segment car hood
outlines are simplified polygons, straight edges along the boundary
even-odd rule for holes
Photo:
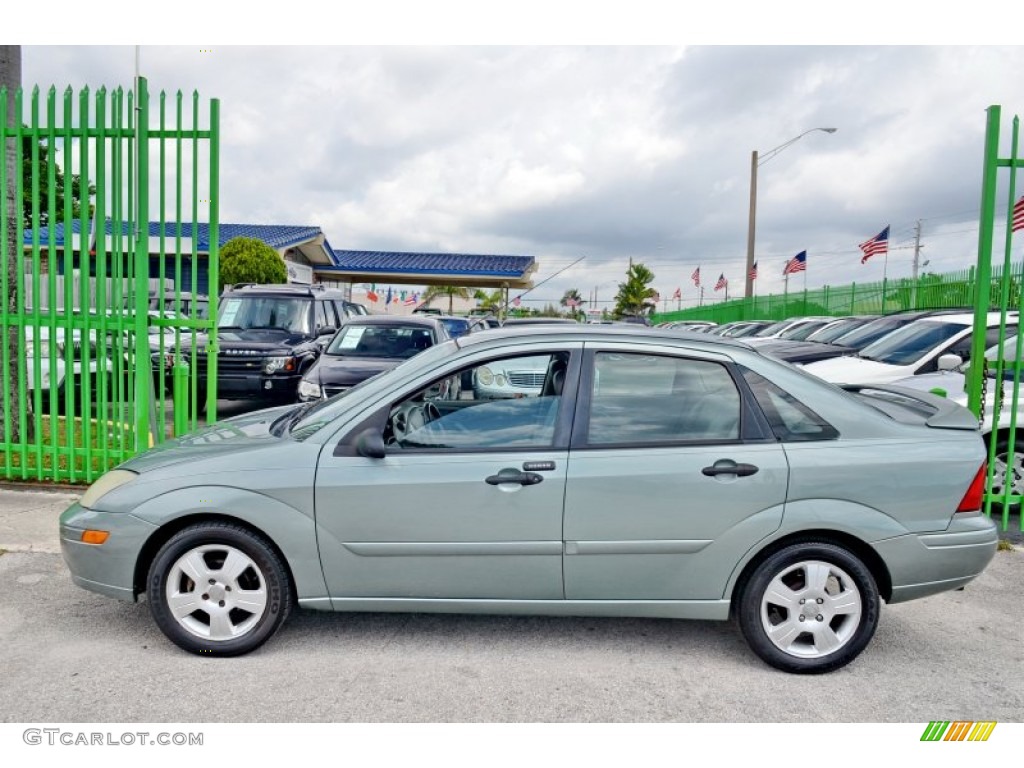
[[[371,377],[393,368],[400,364],[404,360],[397,358],[360,358],[330,355],[321,356],[306,378],[321,384],[348,386],[353,386]]]
[[[183,462],[199,459],[206,460],[225,454],[237,454],[246,450],[256,450],[281,439],[270,434],[270,425],[286,413],[301,406],[291,404],[253,412],[221,421],[216,424],[203,427],[189,434],[163,443],[125,462],[121,468],[141,473]]]
[[[310,337],[304,334],[288,332],[280,329],[251,329],[236,331],[223,331],[218,333],[218,345],[221,353],[231,349],[239,349],[270,352],[282,348],[291,348],[310,341]],[[197,351],[204,352],[208,341],[208,336],[202,334],[196,336]],[[191,339],[182,333],[182,346],[187,349],[190,345]]]
[[[839,357],[852,354],[856,351],[849,347],[819,342],[802,341],[768,340],[770,342],[758,346],[759,352],[793,363],[805,363]]]
[[[804,370],[829,382],[849,384],[879,384],[890,383],[907,375],[907,368],[851,356],[844,356],[811,363],[805,366]]]

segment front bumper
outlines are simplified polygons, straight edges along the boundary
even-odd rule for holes
[[[891,604],[959,588],[967,584],[982,572],[992,559],[998,546],[998,528],[992,520],[980,514],[971,515],[957,514],[945,532],[899,536],[874,543],[874,547],[884,560],[889,570],[892,582]]]
[[[219,375],[217,379],[217,394],[220,399],[259,399],[273,398],[294,402],[297,398],[297,388],[302,376],[298,374],[288,375],[254,373],[238,375]],[[200,387],[205,385],[205,378],[201,378]]]
[[[62,554],[75,584],[91,591],[124,600],[135,600],[136,596],[134,581],[135,567],[143,545],[157,527],[128,513],[109,513],[85,508],[76,502],[61,515],[59,524]],[[87,529],[108,531],[111,535],[103,545],[86,544],[81,541],[82,532]]]

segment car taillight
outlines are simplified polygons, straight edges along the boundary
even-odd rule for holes
[[[967,491],[956,510],[957,513],[964,512],[976,512],[981,510],[984,497],[984,493],[987,475],[987,464],[983,462]]]

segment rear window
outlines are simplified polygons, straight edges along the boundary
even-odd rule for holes
[[[814,411],[787,392],[758,374],[744,368],[742,374],[768,421],[777,440],[788,442],[836,439],[839,435],[838,431]]]

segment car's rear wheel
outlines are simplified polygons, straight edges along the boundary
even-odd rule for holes
[[[247,653],[259,647],[279,629],[290,611],[292,602],[290,577],[281,559],[266,540],[243,527],[219,522],[196,524],[177,533],[159,550],[150,567],[147,581],[149,602],[155,621],[168,638],[185,650],[202,655],[233,656]]]
[[[1018,435],[1015,440],[1013,457],[1010,461],[1009,442],[1009,436],[1004,434],[999,437],[997,444],[993,463],[992,482],[990,492],[993,500],[992,505],[993,510],[1002,511],[1003,505],[1001,499],[1006,490],[1008,484],[1011,495],[1024,495],[1024,436]],[[1010,512],[1017,512],[1020,508],[1020,503],[1011,501],[1009,505]]]
[[[767,663],[784,671],[798,673],[822,673],[842,667],[858,656],[873,636],[879,619],[880,599],[874,578],[861,560],[845,548],[826,542],[804,542],[791,545],[771,555],[755,568],[741,594],[738,607],[740,629],[752,650]]]

